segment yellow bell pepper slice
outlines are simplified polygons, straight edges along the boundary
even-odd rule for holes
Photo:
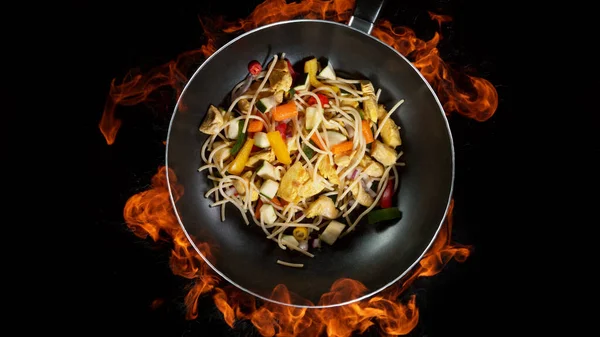
[[[336,94],[340,94],[340,90],[339,87],[335,86],[336,85],[329,86],[321,82],[316,78],[318,69],[318,62],[316,58],[313,58],[305,62],[304,67],[304,72],[308,74],[310,83],[313,87],[317,88],[323,86],[327,86],[331,88]]]
[[[232,174],[239,175],[243,170],[249,158],[252,148],[254,144],[254,138],[248,138],[238,153],[228,170],[228,172]]]
[[[291,164],[291,158],[286,144],[283,140],[279,131],[273,131],[267,133],[267,137],[277,159],[281,163],[287,165]]]
[[[321,82],[316,79],[316,74],[318,70],[318,63],[316,58],[313,58],[305,62],[304,67],[304,72],[308,74],[310,83],[313,87],[318,87],[323,85]]]
[[[334,85],[330,86],[330,87],[336,94],[340,94],[341,92],[339,88],[340,87],[338,87]]]
[[[296,240],[301,241],[306,240],[308,237],[308,229],[305,227],[296,227],[293,231],[293,235]]]

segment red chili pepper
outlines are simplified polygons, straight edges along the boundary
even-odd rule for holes
[[[318,98],[319,96],[319,100],[320,100],[322,105],[329,104],[329,100],[327,96],[323,94],[319,93],[317,93]],[[315,98],[311,96],[308,100],[307,103],[310,105],[318,104],[317,103]]]
[[[392,206],[392,198],[393,194],[394,184],[392,180],[389,180],[386,186],[381,198],[380,203],[381,208],[388,208]]]
[[[284,140],[286,139],[286,135],[287,123],[278,123],[277,127],[276,125],[276,130],[279,131],[282,138]]]
[[[262,67],[260,63],[258,61],[254,60],[248,64],[248,71],[249,71],[251,75],[256,76],[262,71]]]
[[[297,79],[296,78],[296,72],[295,72],[291,63],[287,58],[286,60],[288,67],[289,72],[292,77],[293,80]]]

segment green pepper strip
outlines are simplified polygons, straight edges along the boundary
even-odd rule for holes
[[[359,108],[356,110],[358,111],[360,116],[362,120],[366,120],[365,114],[363,110]]]
[[[402,217],[402,214],[398,208],[394,207],[382,209],[371,211],[368,215],[368,223],[373,224],[389,220],[398,219]]]
[[[239,130],[237,138],[235,143],[230,151],[231,155],[233,156],[237,154],[244,144],[245,142],[246,137],[246,133],[242,132],[244,124],[244,120],[240,120],[238,126],[239,124]]]
[[[302,150],[309,160],[313,157],[315,153],[313,149],[310,147],[304,144]],[[317,146],[313,143],[315,142],[310,141],[310,142],[313,146]]]

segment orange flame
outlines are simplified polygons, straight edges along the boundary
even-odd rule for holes
[[[402,281],[371,298],[344,306],[324,309],[309,309],[257,302],[255,298],[232,286],[219,287],[219,279],[194,250],[177,222],[169,198],[165,168],[161,167],[152,180],[152,188],[129,198],[124,209],[125,221],[134,234],[142,238],[149,236],[155,241],[165,240],[173,243],[170,265],[174,273],[193,281],[184,300],[187,308],[186,319],[197,318],[197,300],[204,294],[211,293],[217,307],[223,315],[225,322],[232,327],[237,320],[250,320],[262,336],[349,336],[355,332],[363,332],[376,323],[384,334],[391,335],[403,335],[409,333],[418,324],[419,314],[414,294],[405,301],[399,301],[400,296],[414,280],[422,276],[434,276],[452,259],[462,262],[470,255],[470,247],[456,244],[450,241],[453,201],[450,205],[446,219],[433,245],[419,264]],[[114,114],[118,105],[134,105],[150,100],[152,93],[159,88],[172,87],[178,96],[187,80],[187,74],[191,66],[217,50],[222,32],[228,34],[246,31],[277,21],[299,18],[322,19],[343,22],[348,20],[354,6],[354,0],[310,0],[288,4],[283,0],[267,0],[255,8],[248,18],[228,23],[221,18],[200,20],[208,40],[200,49],[182,54],[178,58],[143,75],[129,75],[118,85],[113,81],[99,127],[108,144],[113,144],[121,122]],[[493,85],[485,79],[466,75],[466,87],[457,85],[447,64],[441,59],[437,47],[442,35],[436,33],[430,41],[418,39],[414,31],[405,27],[395,27],[388,21],[382,20],[375,28],[372,34],[404,55],[415,65],[435,90],[447,113],[456,112],[479,121],[485,121],[492,117],[498,107],[498,95]],[[331,304],[357,297],[367,289],[359,281],[342,279],[333,284],[330,292],[322,295],[319,305]],[[283,284],[274,289],[271,296],[280,302],[291,303],[292,295]],[[184,193],[173,172],[168,171],[175,200]],[[429,13],[441,28],[442,23],[450,21],[451,17]],[[210,259],[210,247],[205,243],[197,243],[198,248]]]
[[[465,88],[457,86],[453,78],[451,70],[445,62],[440,58],[437,46],[442,36],[436,32],[431,40],[425,41],[417,38],[415,33],[412,29],[405,27],[395,27],[388,21],[384,20],[373,29],[372,35],[396,49],[410,60],[432,86],[436,92],[447,114],[456,112],[482,122],[492,117],[498,107],[498,95],[494,86],[488,81],[482,78],[465,75],[469,85]],[[449,19],[439,16],[432,16],[440,24]]]
[[[223,33],[228,34],[247,31],[274,22],[299,18],[327,20],[341,22],[347,22],[351,16],[355,0],[307,0],[297,3],[288,3],[284,0],[267,0],[257,6],[247,18],[228,23],[223,18],[209,19],[200,19],[207,41],[200,49],[183,53],[175,60],[156,68],[145,74],[132,75],[128,74],[118,85],[113,78],[99,127],[108,145],[113,144],[122,121],[115,116],[117,106],[129,106],[148,101],[154,91],[163,87],[172,87],[178,96],[188,79],[187,75],[192,65],[199,63],[202,58],[206,58],[216,51]],[[441,37],[437,32],[431,40],[425,41],[418,38],[412,29],[405,27],[394,27],[388,20],[380,20],[371,34],[394,48],[411,60],[435,90],[447,114],[456,112],[479,121],[485,121],[492,117],[498,106],[498,95],[494,86],[488,81],[482,78],[465,75],[465,87],[457,85],[450,68],[440,57],[437,47]],[[430,18],[438,23],[439,27],[444,23],[453,20],[448,16],[429,13]]]
[[[153,300],[150,306],[151,308],[151,309],[155,310],[162,306],[164,303],[164,299],[160,298],[156,298],[158,299]]]
[[[194,284],[184,301],[188,308],[187,317],[191,319],[196,317],[196,301],[201,294],[211,291],[218,282],[218,277],[211,273],[210,268],[196,252],[182,230],[176,218],[169,196],[168,185],[165,167],[160,167],[157,174],[152,178],[151,189],[134,195],[127,200],[123,212],[124,220],[135,235],[141,238],[151,237],[155,241],[164,240],[173,242],[173,246],[170,261],[170,266],[174,274],[194,280]],[[183,187],[177,183],[177,179],[174,173],[169,169],[169,178],[172,184],[173,199],[178,200],[183,193]],[[210,247],[204,243],[198,243],[197,246],[205,257],[211,259]]]
[[[197,316],[197,302],[200,296],[212,291],[215,304],[222,314],[226,323],[232,328],[237,320],[250,320],[262,336],[316,336],[325,333],[330,337],[349,337],[355,332],[362,333],[376,323],[386,335],[406,335],[417,325],[419,317],[415,296],[411,295],[405,303],[398,301],[399,297],[414,280],[422,276],[432,276],[440,272],[445,265],[453,258],[461,263],[470,255],[470,247],[450,242],[453,202],[451,202],[446,219],[433,245],[415,269],[403,280],[397,284],[368,299],[338,307],[319,309],[300,308],[275,304],[270,302],[260,303],[252,296],[232,286],[218,287],[219,279],[194,250],[176,219],[169,197],[165,167],[161,167],[152,179],[151,188],[133,196],[127,201],[124,210],[124,217],[127,224],[139,238],[150,236],[154,241],[167,240],[173,243],[170,267],[175,274],[193,280],[184,301],[187,309],[186,318],[194,320]],[[333,284],[330,291],[322,295],[318,304],[327,305],[344,302],[361,296],[368,289],[359,282],[349,279],[340,279]],[[284,285],[279,285],[273,290],[271,298],[281,303],[292,303],[292,295]],[[178,183],[173,171],[168,171],[175,201],[182,196],[183,189]],[[210,247],[205,243],[197,243],[198,249],[211,260]],[[310,301],[304,300],[304,304],[311,305]]]
[[[451,22],[452,20],[452,18],[450,16],[446,15],[442,15],[436,14],[432,12],[428,12],[429,15],[431,19],[437,21],[438,23],[438,27],[441,29],[442,24],[447,22]]]
[[[241,19],[233,23],[225,24],[223,31],[227,33],[232,33],[240,31],[248,31],[271,23],[299,18],[310,19],[320,19],[341,22],[349,20],[354,6],[354,0],[334,0],[330,1],[316,0],[303,1],[298,3],[288,3],[284,0],[267,0],[257,6],[247,19]]]
[[[120,105],[123,106],[133,106],[150,100],[152,94],[158,89],[165,87],[169,87],[175,89],[178,98],[188,79],[186,75],[191,66],[198,62],[200,55],[207,57],[202,50],[195,50],[186,52],[179,55],[177,59],[161,66],[153,69],[149,73],[135,75],[130,71],[118,85],[115,78],[112,80],[102,116],[99,125],[100,130],[105,138],[108,145],[113,145],[118,131],[121,125],[121,120],[115,117],[116,108]]]

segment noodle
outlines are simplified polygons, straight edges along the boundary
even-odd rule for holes
[[[379,132],[380,134],[382,128],[390,117],[392,113],[404,103],[404,100],[401,100],[391,109],[390,110],[379,124],[380,124],[375,133],[374,136],[376,139],[379,135]]]
[[[301,263],[291,263],[283,261],[278,259],[277,262],[277,263],[282,265],[292,267],[301,268],[305,265]]]
[[[360,220],[376,206],[381,198],[382,194],[383,194],[384,188],[380,188],[380,190],[371,206],[370,206],[362,213],[358,216],[358,217],[347,230],[347,232],[349,232],[353,230]],[[392,166],[389,166],[384,173],[385,178],[380,181],[381,182],[379,186],[385,186],[387,183],[387,176],[389,175],[389,171]]]
[[[246,116],[243,128],[242,127],[242,132],[246,132],[250,116],[252,111],[255,106],[256,100],[259,94],[263,88],[269,77],[276,64],[278,56],[274,54],[274,58],[269,69],[266,74],[264,79],[261,83],[255,94],[253,95],[252,100],[250,104],[250,111],[246,115]]]
[[[200,131],[209,134],[200,149],[201,164],[197,172],[205,172],[212,185],[203,195],[214,200],[207,206],[220,208],[221,221],[226,221],[226,205],[233,205],[241,214],[247,226],[251,220],[263,233],[266,239],[274,241],[281,249],[296,251],[309,257],[315,257],[308,249],[310,240],[325,238],[333,218],[347,223],[341,237],[354,230],[364,216],[378,208],[388,182],[392,179],[394,192],[398,191],[400,175],[398,168],[405,165],[399,161],[404,152],[393,149],[394,164],[385,166],[378,161],[390,163],[392,158],[383,161],[379,156],[392,154],[374,150],[364,135],[371,131],[373,139],[379,139],[383,126],[405,100],[399,100],[379,121],[363,120],[361,116],[372,116],[373,110],[365,110],[369,99],[373,99],[377,105],[383,91],[379,87],[374,96],[371,89],[363,93],[365,81],[337,77],[315,76],[321,84],[314,88],[312,78],[307,87],[297,87],[292,91],[293,80],[286,65],[285,54],[274,55],[268,67],[253,76],[249,75],[232,89],[228,109],[219,108],[222,122],[209,132],[200,127]],[[242,99],[250,101],[248,111],[239,111],[235,108]],[[302,268],[304,264],[276,260],[279,265]],[[283,147],[276,147],[273,142],[274,134],[283,141]],[[286,165],[282,155],[286,151],[291,161]],[[236,125],[241,126],[236,135],[231,132]],[[287,104],[286,109],[278,110],[282,104]],[[352,221],[352,214],[359,212],[358,216]],[[335,148],[343,143],[343,151]],[[369,163],[376,168],[367,170]],[[363,130],[367,125],[371,130]]]
[[[337,76],[336,80],[343,83],[354,84],[358,84],[362,81],[360,80],[354,80],[346,79],[338,77]]]

